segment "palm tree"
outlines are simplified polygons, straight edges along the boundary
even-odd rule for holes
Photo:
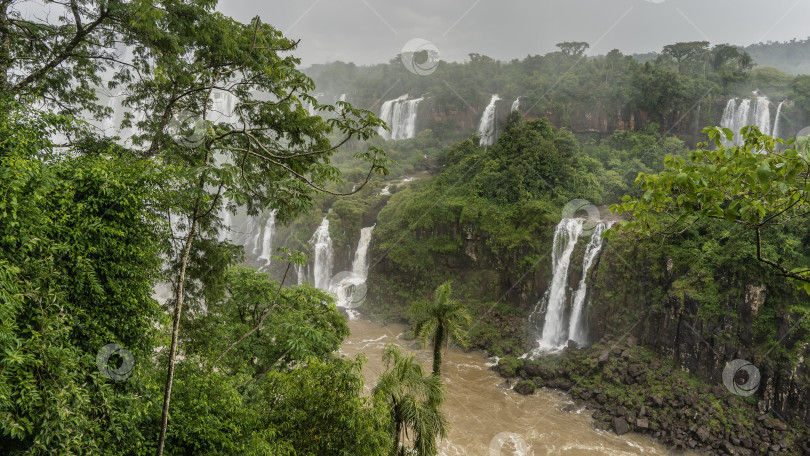
[[[388,345],[382,355],[387,370],[381,375],[373,389],[373,397],[387,405],[390,409],[393,427],[391,431],[394,438],[393,456],[405,455],[405,447],[400,445],[404,433],[406,438],[409,428],[413,435],[413,448],[419,456],[432,456],[437,453],[436,438],[446,436],[447,421],[441,411],[441,405],[445,396],[443,384],[438,377],[426,373],[421,364],[415,361],[413,355],[404,355],[397,345]]]
[[[415,333],[425,344],[431,337],[433,341],[433,375],[440,376],[442,349],[443,342],[447,345],[452,341],[464,347],[467,347],[467,335],[466,330],[471,321],[471,317],[466,307],[461,301],[451,298],[451,282],[447,281],[439,286],[435,291],[432,301],[423,300],[415,302],[408,311]]]

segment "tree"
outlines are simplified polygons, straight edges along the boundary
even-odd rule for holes
[[[704,143],[687,158],[667,156],[665,160],[665,170],[657,174],[639,174],[636,183],[644,193],[640,198],[623,197],[623,203],[611,206],[613,213],[631,215],[631,220],[617,225],[610,233],[626,231],[647,234],[673,235],[682,232],[700,220],[713,219],[721,220],[748,228],[754,236],[757,260],[773,268],[810,294],[810,265],[788,265],[767,256],[767,246],[763,244],[763,231],[776,228],[790,220],[810,216],[810,188],[806,185],[810,174],[810,158],[806,139],[791,139],[786,143],[789,148],[783,151],[775,151],[775,145],[786,142],[760,133],[757,127],[744,127],[741,132],[744,142],[741,146],[724,147],[722,139],[730,141],[735,133],[726,128],[711,127],[704,129],[715,148]]]
[[[561,52],[570,57],[580,57],[585,50],[589,48],[589,43],[585,42],[562,42],[555,45],[560,48]]]
[[[409,315],[416,334],[426,343],[431,337],[433,341],[433,375],[439,377],[442,363],[442,344],[449,344],[451,340],[463,346],[467,345],[467,338],[466,329],[471,322],[471,317],[465,305],[460,301],[451,297],[452,291],[451,282],[447,281],[436,288],[432,301],[422,300],[415,302],[409,310]]]
[[[223,292],[221,278],[228,266],[239,258],[239,251],[228,244],[221,213],[243,207],[250,216],[271,208],[277,210],[278,221],[287,221],[310,208],[315,193],[337,193],[326,187],[340,182],[340,172],[328,162],[331,155],[350,140],[368,140],[383,123],[369,111],[356,109],[344,101],[337,106],[321,105],[307,93],[315,88],[311,80],[295,68],[300,60],[281,54],[294,50],[298,43],[282,37],[278,31],[256,18],[248,25],[192,4],[184,11],[157,16],[156,42],[163,43],[145,57],[134,62],[143,78],[129,85],[130,94],[125,102],[147,113],[137,126],[145,133],[135,136],[135,144],[142,147],[145,157],[158,157],[162,164],[178,168],[178,177],[172,184],[179,194],[173,206],[181,233],[172,253],[168,271],[175,291],[170,304],[174,310],[162,419],[157,455],[161,456],[168,423],[173,377],[184,305],[188,296],[191,305],[217,299]],[[370,162],[365,179],[354,191],[359,191],[374,171],[386,173],[384,151],[372,146],[355,155]],[[304,102],[312,104],[327,119],[309,115]],[[176,125],[175,118],[193,118],[191,123]],[[329,136],[339,136],[333,144]]]
[[[432,456],[437,453],[436,439],[446,437],[447,421],[440,409],[445,396],[443,385],[438,376],[426,374],[420,364],[416,362],[413,355],[404,355],[396,345],[388,345],[382,355],[386,368],[371,391],[374,397],[388,408],[391,419],[390,433],[394,442],[392,455],[397,456],[406,454],[402,436],[409,428],[413,434],[414,449],[419,456]]]
[[[705,41],[695,41],[691,42],[680,42],[670,45],[663,46],[663,54],[668,55],[675,59],[678,63],[679,71],[683,73],[683,64],[692,61],[696,61],[698,57],[702,56],[708,51],[709,42]]]
[[[161,195],[162,171],[152,163],[142,161],[113,144],[85,137],[71,154],[55,154],[50,137],[75,127],[72,119],[47,113],[6,100],[0,100],[0,220],[0,411],[0,453],[9,455],[80,454],[95,453],[120,454],[143,443],[141,430],[135,426],[137,418],[149,412],[149,403],[140,394],[149,382],[144,380],[144,363],[152,357],[161,310],[151,295],[160,270],[161,241],[167,232],[162,217],[151,209]],[[134,360],[128,381],[119,384],[103,376],[96,359],[101,348],[110,343],[117,343],[132,353]]]

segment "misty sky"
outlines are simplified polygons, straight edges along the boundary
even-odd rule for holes
[[[442,60],[463,61],[474,51],[503,61],[556,50],[555,44],[562,41],[586,41],[591,44],[590,55],[603,54],[616,47],[626,54],[661,50],[664,45],[680,41],[706,40],[714,43],[749,44],[764,41],[781,41],[809,36],[810,0],[559,0],[553,1],[500,0],[220,0],[219,10],[244,22],[257,15],[292,38],[302,39],[297,54],[304,66],[338,60],[363,64],[386,62],[397,55],[410,39],[421,38],[431,42],[439,49]]]

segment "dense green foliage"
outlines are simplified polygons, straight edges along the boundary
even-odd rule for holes
[[[163,221],[152,209],[160,193],[155,190],[163,172],[109,143],[85,140],[76,156],[54,154],[49,135],[68,127],[68,119],[38,113],[19,105],[5,102],[0,110],[0,174],[4,183],[0,191],[0,258],[2,335],[0,339],[0,423],[0,452],[7,454],[82,454],[112,447],[138,447],[144,436],[131,422],[146,413],[150,404],[139,400],[141,366],[136,366],[132,381],[118,385],[103,378],[96,366],[96,354],[106,343],[117,342],[130,350],[141,363],[150,356],[156,340],[155,325],[164,320],[156,301],[151,297],[152,286],[158,276],[162,237],[165,231]]]
[[[782,274],[798,282],[801,287],[810,292],[809,262],[798,264],[785,264],[768,258],[767,247],[762,241],[762,232],[810,214],[807,179],[810,174],[810,161],[807,154],[807,139],[790,140],[788,145],[793,147],[783,151],[775,151],[777,145],[783,142],[761,134],[756,127],[744,127],[742,133],[744,145],[724,147],[722,140],[730,141],[735,133],[728,129],[710,128],[706,130],[714,147],[705,144],[690,154],[688,158],[668,156],[665,160],[667,169],[657,174],[639,174],[636,182],[644,194],[639,198],[623,197],[623,203],[612,207],[613,212],[628,214],[633,218],[611,231],[622,229],[673,234],[683,231],[700,219],[716,219],[738,224],[750,229],[756,236],[755,242],[758,260],[776,268]]]

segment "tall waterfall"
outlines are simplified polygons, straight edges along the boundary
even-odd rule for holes
[[[770,108],[770,102],[767,97],[757,97],[755,108],[754,120],[754,124],[758,126],[761,132],[766,135],[771,135]]]
[[[487,146],[494,144],[496,137],[495,125],[496,113],[496,102],[500,100],[499,96],[497,94],[492,95],[491,99],[484,111],[479,126],[479,133],[481,134],[480,145]]]
[[[314,248],[313,271],[313,285],[324,290],[328,290],[331,279],[333,259],[332,245],[329,230],[329,221],[325,216],[323,220],[316,230],[310,241]]]
[[[538,347],[533,353],[556,351],[565,347],[568,340],[573,340],[583,346],[587,341],[585,314],[588,274],[603,246],[602,233],[611,226],[614,222],[600,221],[593,222],[582,218],[563,218],[556,227],[552,249],[552,278],[549,287],[531,318],[544,314],[544,319]],[[568,290],[569,269],[573,252],[585,227],[594,224],[593,231],[584,252],[581,276],[578,287],[569,299]],[[568,302],[572,302],[569,316],[566,321]],[[533,320],[536,326],[538,321]]]
[[[586,248],[584,255],[582,271],[582,276],[577,290],[573,296],[573,302],[568,332],[568,339],[574,340],[580,345],[584,345],[587,341],[586,328],[584,322],[584,315],[585,301],[587,293],[587,284],[588,272],[601,251],[603,244],[602,233],[614,223],[601,221],[596,224],[590,240]]]
[[[424,99],[422,98],[408,100],[408,95],[406,94],[393,100],[389,100],[383,103],[379,118],[385,122],[391,130],[390,133],[380,126],[378,133],[386,140],[392,139],[394,140],[409,139],[414,137],[416,132],[416,121],[419,103]]]
[[[520,95],[512,103],[510,112],[519,110]]]
[[[368,250],[371,238],[372,231],[376,225],[372,225],[361,229],[360,236],[352,264],[352,271],[339,278],[337,283],[331,284],[330,291],[334,292],[337,296],[337,306],[347,309],[351,309],[356,300],[363,298],[365,296],[354,296],[366,282],[368,275]],[[361,292],[365,294],[364,288]]]
[[[780,119],[782,108],[786,101],[782,100],[778,105],[774,121],[774,125],[772,135],[772,137],[776,138],[780,137],[781,132],[779,126],[780,128]]]
[[[541,350],[547,351],[559,348],[567,341],[564,324],[564,317],[569,266],[572,253],[583,228],[584,219],[578,218],[565,218],[557,226],[554,237],[552,251],[552,266],[553,274],[550,286],[543,299],[546,309],[545,318],[540,339],[538,342]]]
[[[260,254],[258,259],[269,263],[272,255],[272,240],[275,229],[275,221],[277,210],[273,209],[270,213],[268,218],[262,230],[262,238]]]
[[[734,137],[733,144],[738,145],[742,144],[742,138],[739,131],[745,126],[756,125],[763,134],[771,134],[770,106],[770,102],[767,97],[760,96],[756,98],[756,103],[753,112],[751,110],[751,99],[742,99],[737,106],[737,99],[731,99],[727,104],[721,120],[721,126],[730,129],[734,132]],[[724,140],[727,146],[730,145]]]

